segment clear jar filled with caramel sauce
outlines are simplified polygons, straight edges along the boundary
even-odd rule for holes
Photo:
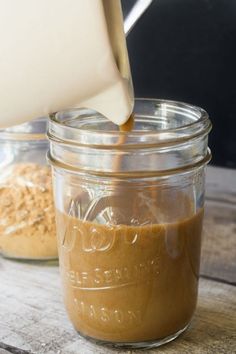
[[[51,117],[49,127],[50,149],[49,158],[53,168],[53,175],[60,263],[65,305],[69,316],[76,330],[82,335],[97,342],[117,347],[144,348],[159,346],[174,339],[188,327],[195,310],[197,300],[201,242],[202,223],[204,210],[204,170],[211,157],[208,147],[208,136],[211,126],[207,113],[203,109],[182,103],[162,100],[138,99],[135,104],[134,113],[134,120],[129,131],[121,129],[98,114],[88,110],[75,109],[57,113]]]

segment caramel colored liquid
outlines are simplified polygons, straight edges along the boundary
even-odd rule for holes
[[[134,124],[134,113],[131,115],[126,123],[120,126],[119,127],[119,131],[122,133],[127,133],[131,131],[132,131]],[[122,157],[120,156],[115,156],[113,162],[112,170],[116,172],[120,170],[120,167],[122,163]],[[125,143],[126,139],[126,135],[122,134],[119,138],[117,144],[117,145],[121,146]]]
[[[168,212],[165,222],[155,223],[147,211],[135,202],[129,202],[132,198],[128,197],[120,203],[126,219],[112,213],[115,224],[99,224],[95,221],[82,221],[76,218],[57,212],[60,260],[65,302],[69,316],[77,331],[86,336],[101,340],[120,342],[136,342],[156,340],[171,335],[184,328],[189,322],[195,309],[197,299],[197,295],[203,210],[195,214],[188,199],[180,196],[175,202],[172,209],[162,204],[164,214]],[[182,204],[185,217],[177,214]],[[113,203],[111,196],[110,205],[114,212],[117,201]],[[132,225],[134,219],[139,219],[141,226]],[[129,221],[129,212],[132,217]],[[131,203],[134,208],[132,212]]]
[[[119,128],[121,132],[128,132],[132,131],[134,124],[134,113],[133,113],[125,124],[121,125]]]

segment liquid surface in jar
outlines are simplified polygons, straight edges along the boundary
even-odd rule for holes
[[[65,303],[69,316],[77,331],[86,336],[106,341],[131,342],[155,340],[173,334],[182,329],[189,323],[196,306],[200,256],[201,234],[203,212],[201,208],[196,214],[188,197],[180,193],[173,193],[173,198],[163,200],[161,191],[156,192],[150,189],[146,196],[142,193],[138,196],[129,191],[105,198],[87,215],[87,220],[81,220],[57,211],[57,221],[59,236],[59,246],[61,270],[63,279]],[[145,196],[149,199],[149,208],[145,203]]]

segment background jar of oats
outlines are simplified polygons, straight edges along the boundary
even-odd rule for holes
[[[55,228],[55,223],[54,206],[52,192],[51,170],[46,161],[46,153],[48,149],[48,141],[45,134],[47,126],[47,122],[46,118],[42,118],[14,127],[0,130],[0,229],[0,253],[5,257],[29,260],[45,260],[57,258],[57,248]]]
[[[53,167],[53,179],[55,187],[55,196],[60,265],[63,284],[65,304],[70,318],[76,330],[83,335],[98,342],[118,347],[138,348],[159,346],[174,339],[188,327],[195,309],[197,299],[201,241],[201,236],[204,202],[204,185],[205,167],[211,157],[208,147],[208,136],[211,126],[207,113],[202,109],[182,103],[168,101],[143,99],[136,101],[134,112],[135,117],[133,127],[130,132],[119,131],[118,127],[94,112],[76,109],[58,113],[52,116],[49,125],[50,151],[49,158]]]

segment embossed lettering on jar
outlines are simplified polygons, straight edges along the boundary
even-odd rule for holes
[[[132,132],[119,132],[119,128],[94,112],[85,110],[71,110],[55,114],[51,118],[49,127],[50,149],[49,158],[53,167],[60,263],[65,303],[70,318],[76,330],[81,334],[96,341],[115,346],[136,348],[158,346],[174,339],[187,328],[195,310],[197,298],[203,212],[204,206],[204,169],[210,158],[210,152],[207,147],[208,135],[211,125],[206,112],[199,108],[177,102],[153,100],[136,100],[135,109],[135,123]]]

